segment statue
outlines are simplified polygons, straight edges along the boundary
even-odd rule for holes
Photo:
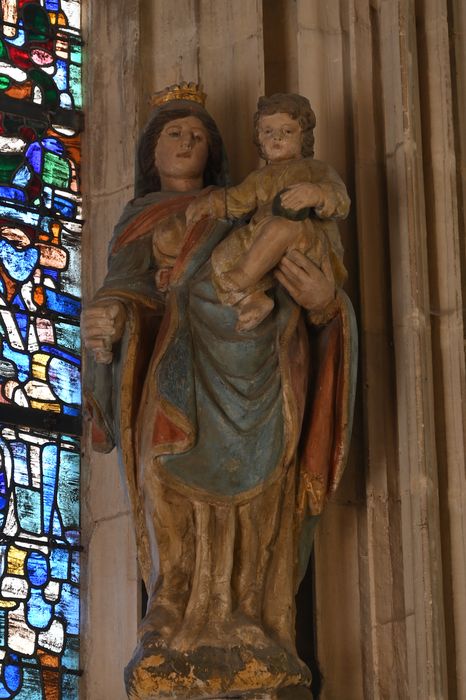
[[[204,97],[193,83],[171,87],[156,96],[154,111],[140,141],[135,199],[126,206],[110,245],[108,276],[82,318],[83,339],[94,358],[94,376],[85,397],[92,419],[94,447],[106,452],[117,446],[132,507],[140,565],[149,595],[147,613],[140,626],[138,645],[124,675],[129,699],[136,700],[163,698],[309,698],[310,672],[296,654],[294,634],[294,596],[309,559],[313,530],[323,506],[340,479],[348,447],[354,391],[355,331],[350,303],[334,279],[342,274],[342,252],[336,227],[319,208],[320,201],[309,202],[312,230],[321,241],[320,264],[296,247],[277,256],[276,285],[272,287],[268,268],[266,289],[275,306],[248,327],[239,327],[237,309],[220,301],[212,259],[241,231],[231,220],[219,217],[214,202],[229,196],[226,159],[217,127],[203,106]],[[189,226],[185,221],[189,204],[211,194],[212,210]],[[287,142],[287,131],[275,128],[272,139]],[[301,206],[282,195],[282,206],[293,209]]]

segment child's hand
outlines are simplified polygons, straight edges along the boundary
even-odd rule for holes
[[[202,219],[211,215],[211,206],[209,200],[209,195],[196,198],[193,202],[191,202],[188,206],[186,210],[186,220],[187,226],[189,226],[196,223]]]
[[[281,196],[281,204],[284,209],[289,209],[293,211],[297,211],[306,207],[320,207],[324,202],[323,192],[320,186],[312,183],[300,183],[290,186]]]

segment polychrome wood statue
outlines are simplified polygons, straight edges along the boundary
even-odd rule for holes
[[[272,162],[236,188],[228,188],[226,159],[217,127],[203,106],[204,97],[193,83],[170,87],[156,96],[155,108],[140,141],[136,198],[126,206],[111,242],[107,280],[83,315],[83,337],[96,362],[86,401],[92,414],[94,447],[105,452],[117,445],[133,510],[139,561],[149,596],[148,609],[140,627],[138,645],[124,675],[129,699],[136,700],[163,698],[309,698],[310,672],[296,654],[294,596],[309,559],[314,526],[327,500],[338,484],[346,459],[352,416],[356,335],[351,306],[340,285],[344,275],[341,247],[334,218],[345,214],[349,203],[343,183],[329,167],[312,159],[308,146],[314,125],[304,97],[274,95],[257,118],[258,139],[263,155]],[[260,262],[266,241],[275,249],[266,265]],[[252,223],[234,222],[242,213],[253,210]],[[237,273],[242,266],[254,272],[246,280]]]

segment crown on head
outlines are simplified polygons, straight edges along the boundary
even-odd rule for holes
[[[192,82],[180,82],[182,83],[172,85],[159,92],[155,93],[150,103],[154,106],[158,106],[162,104],[176,100],[186,100],[195,102],[204,106],[207,95],[202,91],[199,84]]]

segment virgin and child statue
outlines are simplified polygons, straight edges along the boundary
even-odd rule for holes
[[[295,635],[295,593],[309,561],[314,528],[325,504],[339,482],[348,452],[354,394],[356,333],[351,305],[341,288],[346,276],[336,219],[346,216],[349,202],[343,182],[330,166],[313,158],[315,118],[308,101],[299,95],[277,95],[260,99],[255,119],[255,141],[266,164],[235,187],[230,187],[226,155],[217,126],[203,105],[205,97],[194,84],[173,85],[155,96],[154,110],[139,142],[135,198],[124,209],[109,246],[107,277],[82,318],[83,338],[91,357],[86,396],[95,450],[106,452],[117,447],[132,510],[139,563],[148,594],[147,612],[140,625],[137,647],[124,675],[129,699],[136,700],[163,698],[309,698],[310,671],[297,655]]]

